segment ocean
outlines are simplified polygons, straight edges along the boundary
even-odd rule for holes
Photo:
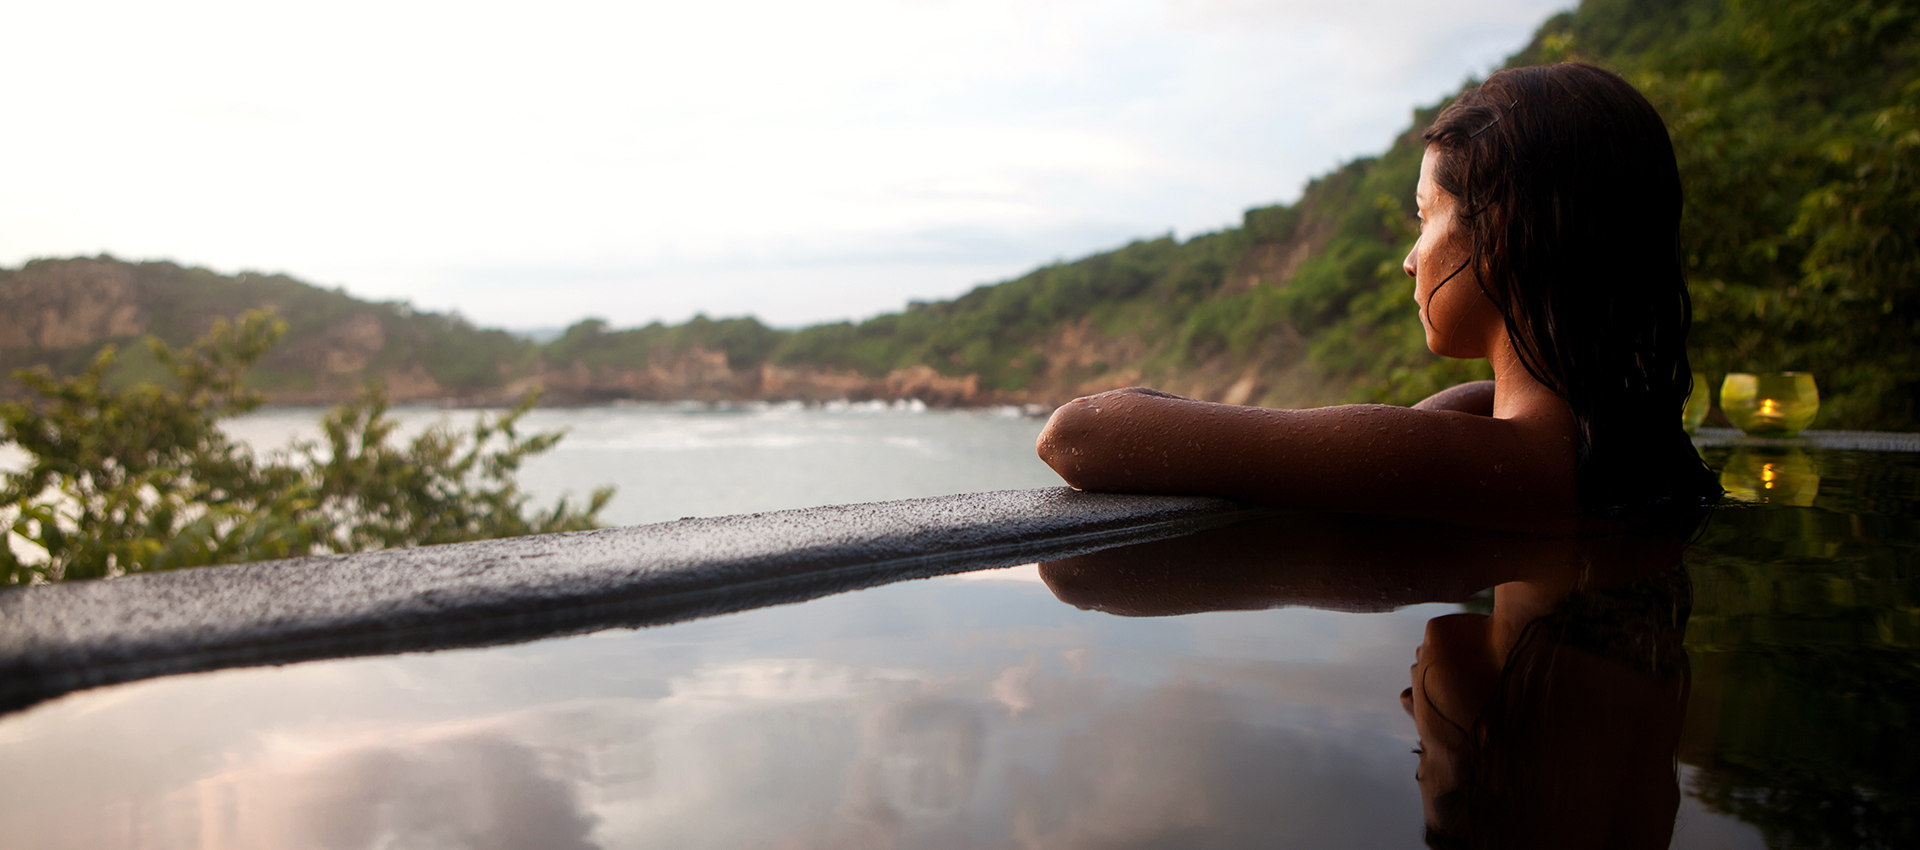
[[[531,411],[522,422],[528,432],[562,430],[568,433],[552,450],[528,460],[519,479],[538,505],[549,505],[566,493],[577,501],[604,484],[618,491],[600,518],[608,525],[644,524],[694,516],[715,516],[803,507],[1059,485],[1061,480],[1036,457],[1033,446],[1045,420],[1013,407],[963,410],[930,409],[917,402],[873,402],[817,405],[753,403],[635,403],[579,408],[544,408]],[[227,432],[261,452],[320,436],[321,408],[270,408],[223,423]],[[464,428],[486,412],[415,407],[391,411],[405,438],[438,424]]]

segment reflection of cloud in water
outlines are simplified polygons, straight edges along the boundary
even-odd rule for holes
[[[1326,665],[1279,662],[1182,663],[1179,672],[1139,678],[1110,652],[1052,646],[1003,656],[993,665],[925,669],[853,665],[817,659],[757,659],[708,665],[665,676],[664,695],[579,700],[422,725],[311,718],[248,732],[225,766],[159,782],[128,796],[123,821],[92,825],[29,810],[11,835],[25,846],[388,848],[481,847],[888,848],[1394,845],[1417,840],[1418,812],[1409,759],[1393,731],[1388,683],[1341,675]]]
[[[1354,739],[1326,735],[1298,727],[1262,727],[1233,710],[1231,697],[1211,687],[1175,681],[1090,718],[1084,730],[1060,739],[1056,758],[1047,772],[1022,772],[1012,777],[1011,832],[1023,846],[1038,848],[1397,846],[1416,840],[1417,804],[1405,775],[1384,770],[1377,753],[1369,757]]]
[[[323,850],[354,848],[554,848],[560,850],[598,847],[587,839],[596,819],[584,810],[566,760],[491,732],[434,739],[374,743],[259,763],[211,776],[176,794],[162,808],[170,814],[164,839],[145,834],[139,844],[169,847],[236,848],[269,847]]]
[[[1120,687],[1101,677],[1063,674],[1039,655],[988,677],[942,680],[790,662],[776,670],[712,669],[675,690],[703,698],[662,700],[661,707],[706,705],[711,711],[663,716],[655,731],[662,759],[654,796],[603,810],[602,842],[610,846],[848,848],[1325,846],[1361,836],[1360,847],[1417,841],[1418,811],[1409,758],[1392,746],[1381,715],[1330,717],[1327,725],[1270,725],[1271,693],[1250,694],[1228,679],[1178,680],[1144,688]],[[721,705],[717,682],[734,682],[743,698]],[[1013,689],[1023,708],[1010,712]],[[1391,694],[1372,697],[1391,708]]]
[[[984,749],[983,721],[978,707],[965,701],[921,696],[878,708],[866,719],[861,749],[850,775],[842,801],[829,821],[791,835],[795,847],[844,848],[899,847],[913,839],[913,846],[924,846],[922,834],[965,819],[966,807],[975,796]]]
[[[937,577],[930,580],[936,582],[967,581],[1005,581],[1035,584],[1045,584],[1040,575],[1037,562],[1008,567],[973,571]]]
[[[1029,692],[1032,681],[1041,671],[1040,659],[1035,654],[1026,664],[1006,668],[993,682],[990,690],[994,699],[1004,705],[1011,714],[1016,715],[1032,707],[1035,702]]]

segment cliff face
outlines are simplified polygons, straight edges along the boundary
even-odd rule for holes
[[[145,332],[149,318],[131,272],[123,263],[85,259],[37,264],[0,280],[0,352],[27,349],[66,349],[95,346],[106,341],[134,337]]]
[[[248,309],[283,309],[269,290],[249,292],[239,281],[221,279],[224,297],[206,303],[197,297],[196,287],[176,285],[179,274],[198,272],[163,264],[130,264],[106,258],[37,261],[0,275],[0,363],[8,367],[0,395],[17,398],[25,388],[10,375],[14,369],[39,367],[64,375],[85,366],[107,344],[118,348],[119,380],[153,377],[149,353],[140,340],[151,333],[178,347],[211,327],[215,320]],[[381,306],[355,303],[360,309],[329,317],[304,316],[299,328],[265,360],[262,371],[274,399],[299,402],[344,400],[366,379],[382,379],[409,400],[440,395],[445,390],[417,368],[377,362],[387,348]]]
[[[1034,349],[1041,366],[1021,390],[992,392],[996,402],[1058,404],[1073,398],[1125,386],[1149,386],[1188,397],[1231,404],[1261,404],[1284,407],[1305,407],[1339,402],[1347,389],[1344,384],[1330,383],[1306,368],[1306,340],[1285,320],[1270,322],[1245,351],[1218,351],[1196,357],[1168,357],[1167,348],[1179,335],[1175,328],[1113,333],[1089,315],[1064,321],[1043,335]],[[1326,246],[1331,227],[1303,226],[1284,242],[1255,243],[1223,276],[1211,298],[1221,300],[1244,297],[1260,290],[1277,293],[1289,286],[1305,260]]]

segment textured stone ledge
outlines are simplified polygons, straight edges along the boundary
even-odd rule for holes
[[[0,711],[14,710],[70,691],[168,674],[329,658],[498,644],[619,627],[653,625],[807,599],[895,581],[1069,557],[1115,546],[1174,537],[1235,521],[1245,513],[1223,499],[1092,494],[1053,487],[699,519],[596,531],[184,570],[0,591]]]
[[[1920,433],[1810,430],[1791,438],[1750,437],[1733,428],[1703,428],[1695,432],[1693,440],[1698,447],[1729,446],[1783,447],[1797,447],[1857,451],[1901,452],[1920,452]]]

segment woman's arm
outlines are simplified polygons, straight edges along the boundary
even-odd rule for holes
[[[1218,495],[1283,506],[1365,511],[1575,510],[1571,419],[1551,414],[1501,418],[1379,405],[1354,405],[1303,410],[1281,410],[1207,403],[1142,390],[1119,390],[1073,401],[1055,412],[1037,442],[1038,454],[1069,484],[1081,490]]]

